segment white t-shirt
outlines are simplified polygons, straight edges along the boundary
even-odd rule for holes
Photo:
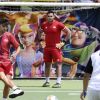
[[[99,50],[95,52],[91,55],[91,57],[93,69],[92,75],[90,80],[89,83],[88,87],[95,90],[100,90],[100,50]]]

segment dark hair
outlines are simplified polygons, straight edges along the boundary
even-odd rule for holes
[[[50,10],[46,13],[48,14],[53,13],[53,14],[55,13],[51,10]]]

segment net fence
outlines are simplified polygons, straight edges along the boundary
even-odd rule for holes
[[[0,5],[0,12],[19,12],[26,11],[24,12],[29,11],[29,12],[33,11],[31,12],[36,11],[46,11],[50,10],[57,11],[63,11],[68,12],[76,10],[89,9],[93,8],[94,9],[100,7],[100,5],[98,4],[93,3],[95,4],[93,4],[89,3],[91,4],[77,3],[72,4],[74,3],[67,4],[69,3],[48,3],[44,2],[46,3],[36,2],[38,3],[34,2],[35,3],[27,2],[29,3],[25,2],[1,2]]]

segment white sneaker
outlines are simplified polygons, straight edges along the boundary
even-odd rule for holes
[[[24,94],[24,91],[23,91],[18,88],[14,90],[9,96],[9,98],[14,98],[18,96],[20,96]]]

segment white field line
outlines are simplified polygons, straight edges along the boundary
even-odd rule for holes
[[[51,92],[58,93],[66,93],[66,95],[73,96],[79,96],[81,92],[82,91],[27,91],[27,90],[23,92],[28,93],[53,93]],[[0,93],[2,92],[1,90]]]
[[[48,90],[44,91],[46,90],[42,91],[38,91],[30,90],[25,90],[24,92],[29,93],[33,92],[32,93],[34,92],[37,93],[37,92],[42,93],[47,93],[45,92],[50,93],[50,92],[63,93],[74,93],[72,94],[76,93],[80,93],[82,91],[58,91],[60,90],[54,91],[46,91]],[[0,92],[2,92],[1,90]]]

